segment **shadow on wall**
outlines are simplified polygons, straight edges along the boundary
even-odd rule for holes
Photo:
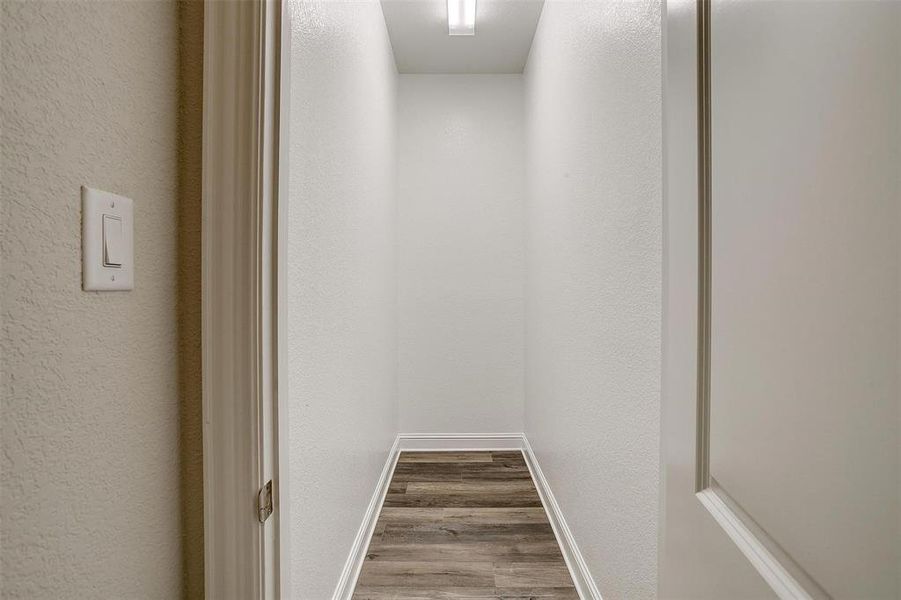
[[[187,599],[204,598],[203,468],[202,439],[201,258],[203,45],[203,0],[180,0],[178,4],[179,38],[178,117],[178,283],[179,418],[180,458],[180,509],[182,542],[183,597]]]

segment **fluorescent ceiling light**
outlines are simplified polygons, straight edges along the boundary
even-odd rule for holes
[[[452,36],[474,36],[475,30],[476,0],[447,0],[448,24],[448,33]]]

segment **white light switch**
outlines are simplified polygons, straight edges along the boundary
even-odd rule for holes
[[[121,268],[122,264],[122,220],[118,217],[107,215],[103,215],[103,243],[104,257],[103,262],[104,266]]]
[[[134,279],[133,233],[133,203],[131,199],[104,191],[82,187],[82,228],[83,290],[90,291],[132,290]]]

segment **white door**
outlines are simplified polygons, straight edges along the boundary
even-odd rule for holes
[[[660,555],[661,598],[763,598],[780,597],[901,598],[901,513],[899,509],[899,370],[901,241],[901,2],[784,1],[678,0],[668,3],[666,18],[666,121],[663,436],[664,485]],[[708,52],[699,52],[699,10],[709,25]],[[709,98],[709,122],[699,110],[698,98]],[[710,77],[707,92],[698,83],[698,72]],[[699,198],[710,203],[699,219]]]

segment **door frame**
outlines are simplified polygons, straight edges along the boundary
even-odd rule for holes
[[[202,268],[202,335],[205,597],[211,599],[274,599],[285,595],[286,536],[280,535],[285,487],[279,448],[285,444],[285,416],[279,399],[285,396],[285,383],[278,378],[285,328],[277,308],[284,297],[284,279],[278,266],[284,259],[284,203],[279,201],[288,174],[278,167],[287,150],[286,119],[281,118],[280,106],[287,105],[287,83],[283,79],[287,15],[284,0],[255,0],[235,2],[204,0]],[[259,494],[271,479],[272,514],[261,522],[258,510]]]

